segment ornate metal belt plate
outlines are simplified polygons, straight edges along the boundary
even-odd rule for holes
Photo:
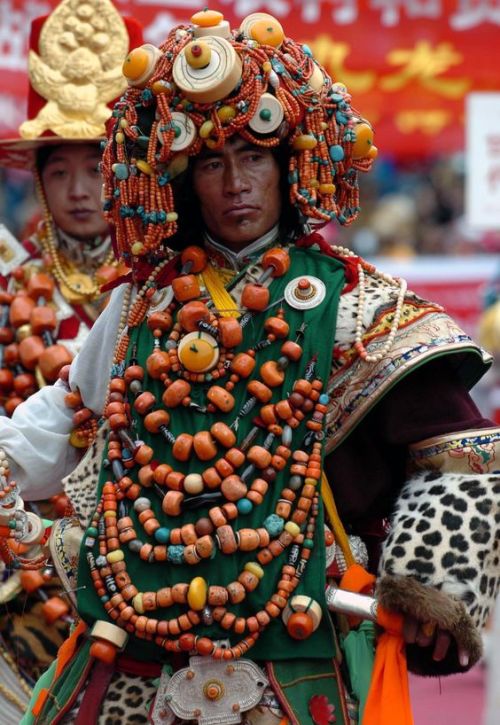
[[[230,661],[215,661],[208,658],[195,656],[191,658],[189,667],[180,670],[173,674],[167,685],[165,700],[177,717],[186,720],[196,720],[199,725],[229,725],[240,723],[242,714],[257,705],[260,701],[269,682],[261,669],[250,660],[241,659]]]

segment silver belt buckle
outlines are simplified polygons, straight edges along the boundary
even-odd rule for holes
[[[248,659],[224,660],[215,660],[206,657],[194,656],[189,659],[189,666],[174,673],[168,682],[165,692],[165,704],[169,706],[176,716],[182,720],[195,720],[200,725],[231,725],[241,722],[242,714],[256,706],[261,700],[265,690],[269,683],[262,670],[254,663]]]

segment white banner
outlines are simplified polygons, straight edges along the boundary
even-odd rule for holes
[[[466,214],[469,225],[473,228],[482,229],[500,229],[500,93],[472,93],[467,97],[466,112]]]

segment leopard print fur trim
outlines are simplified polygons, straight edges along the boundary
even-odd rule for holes
[[[489,615],[500,587],[500,476],[483,474],[473,475],[430,471],[416,475],[406,483],[398,499],[391,523],[391,530],[383,546],[379,573],[381,577],[404,577],[408,586],[403,611],[414,613],[415,594],[409,585],[411,580],[450,597],[451,606],[458,601],[462,606],[470,627],[479,629],[483,627]]]
[[[97,491],[102,459],[108,431],[108,426],[107,422],[99,428],[95,440],[87,450],[77,467],[67,476],[62,481],[64,491],[71,503],[83,529],[89,525],[97,504]]]

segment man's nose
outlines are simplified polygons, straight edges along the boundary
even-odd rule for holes
[[[242,164],[228,164],[225,169],[224,174],[224,180],[223,193],[230,195],[237,195],[249,189],[249,182]]]
[[[74,199],[78,199],[85,198],[89,196],[87,186],[84,181],[79,174],[75,174],[70,177],[68,187],[68,194],[70,198]]]

